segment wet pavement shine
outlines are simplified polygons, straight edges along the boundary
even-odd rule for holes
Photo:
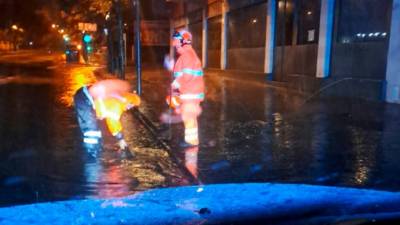
[[[398,135],[400,131],[400,105],[372,102],[356,99],[308,97],[255,81],[249,81],[245,77],[231,76],[213,71],[206,71],[206,100],[202,103],[203,112],[199,119],[200,147],[188,157],[176,146],[183,135],[183,128],[181,124],[173,124],[168,131],[159,132],[160,139],[171,136],[169,143],[183,161],[195,162],[196,175],[205,184],[259,182],[297,183],[385,190],[396,191],[400,190],[400,179],[397,175],[400,171],[400,158],[400,139]],[[162,127],[159,117],[161,113],[168,112],[164,97],[168,92],[169,74],[161,70],[149,70],[143,74],[143,95],[144,103],[140,109],[158,126]]]
[[[333,98],[310,98],[261,83],[212,71],[206,71],[206,98],[200,118],[200,144],[199,148],[181,149],[176,146],[183,136],[182,124],[160,125],[159,116],[168,111],[165,101],[171,76],[163,70],[155,69],[143,71],[143,100],[139,110],[160,130],[156,135],[167,142],[170,147],[170,153],[153,138],[146,127],[131,113],[124,113],[123,118],[124,134],[131,149],[136,155],[133,160],[121,160],[111,136],[106,133],[102,156],[97,160],[89,160],[81,144],[81,135],[76,121],[72,103],[72,95],[80,87],[99,78],[94,73],[98,68],[79,65],[66,65],[57,61],[51,64],[35,63],[0,66],[0,99],[0,206],[57,200],[122,197],[144,190],[165,187],[182,186],[191,184],[180,166],[184,167],[203,184],[263,182],[315,184],[396,191],[400,191],[400,179],[397,175],[400,171],[400,151],[400,119],[400,106],[375,102]],[[127,74],[128,80],[134,84],[133,74]],[[182,165],[177,165],[173,157],[179,158]]]
[[[138,121],[129,113],[123,114],[124,134],[131,149],[137,156],[132,160],[122,160],[116,149],[115,142],[103,126],[105,137],[102,156],[96,160],[91,159],[81,145],[81,135],[76,120],[72,102],[72,96],[81,86],[97,80],[93,73],[96,68],[82,65],[67,65],[59,61],[55,55],[53,61],[34,63],[0,65],[0,77],[4,82],[0,84],[0,206],[59,200],[94,198],[108,198],[125,196],[151,188],[184,185],[189,183],[186,178],[172,161],[166,152],[160,147]]]

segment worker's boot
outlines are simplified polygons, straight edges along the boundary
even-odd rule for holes
[[[97,159],[100,155],[101,149],[101,145],[99,144],[89,144],[85,143],[84,146],[85,149],[88,154],[89,158],[93,159]]]

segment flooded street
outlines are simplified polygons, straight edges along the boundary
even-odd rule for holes
[[[203,151],[203,157],[199,157],[199,162],[204,168],[204,177],[211,182],[273,182],[317,184],[391,190],[400,190],[399,179],[393,175],[398,173],[400,168],[395,165],[400,156],[397,150],[400,142],[396,135],[400,131],[399,120],[395,115],[399,113],[400,109],[397,105],[369,102],[360,100],[332,99],[320,99],[316,98],[306,101],[301,97],[276,89],[253,86],[241,86],[240,82],[229,80],[224,80],[217,98],[205,103],[205,108],[210,107],[214,109],[209,111],[205,109],[201,124],[207,131],[202,133],[203,138],[209,142],[214,137],[219,137],[214,146],[207,143]],[[217,122],[210,124],[209,120]],[[202,165],[201,158],[205,159]]]
[[[0,225],[29,224],[72,224],[207,225],[237,225],[252,224],[289,225],[400,224],[400,29],[400,0],[151,0],[0,0],[0,150]]]
[[[239,78],[208,71],[206,75],[206,99],[203,104],[203,112],[200,118],[200,146],[197,151],[196,160],[199,179],[205,183],[229,183],[260,182],[299,183],[399,191],[400,187],[400,180],[396,175],[400,170],[398,165],[400,140],[397,136],[400,131],[400,122],[398,118],[400,107],[396,105],[355,99],[325,98],[301,96],[286,90]],[[166,94],[168,80],[165,73],[153,71],[146,74],[144,84],[144,97],[143,112],[159,124],[159,115],[168,108],[160,95]],[[182,124],[172,125],[172,137],[170,144],[176,148],[183,132]],[[161,87],[158,94],[154,93],[151,88]],[[180,157],[184,159],[185,155],[179,152]],[[164,132],[159,134],[166,136]]]
[[[94,67],[89,67],[74,65],[66,65],[62,63],[55,65],[14,65],[0,66],[1,78],[9,77],[7,83],[0,86],[0,102],[1,106],[0,115],[0,184],[1,206],[58,200],[90,198],[105,198],[125,196],[139,191],[157,187],[182,185],[188,183],[169,158],[168,154],[157,145],[141,124],[134,120],[132,114],[128,113],[123,115],[125,136],[132,151],[137,155],[133,161],[121,160],[112,136],[105,131],[105,142],[102,156],[96,160],[90,159],[81,144],[82,137],[76,121],[75,114],[72,104],[72,97],[76,90],[83,85],[93,82],[96,78],[93,74]]]
[[[149,131],[132,112],[125,113],[122,118],[124,135],[135,158],[131,160],[122,160],[113,139],[101,123],[105,136],[102,154],[97,160],[90,159],[83,146],[72,103],[72,96],[78,88],[102,78],[95,74],[96,67],[78,65],[29,63],[24,65],[9,65],[1,67],[1,76],[5,82],[0,85],[0,134],[0,184],[1,206],[58,200],[123,197],[140,191],[157,188],[189,185],[193,183],[187,172],[204,184],[264,182],[313,184],[397,191],[400,190],[400,180],[396,175],[400,170],[398,162],[400,141],[397,136],[400,130],[399,109],[397,105],[346,99],[310,98],[259,83],[232,78],[211,72],[206,73],[206,100],[203,104],[203,112],[200,118],[200,147],[180,149],[177,144],[183,136],[182,124],[165,125],[156,135],[167,142],[171,148],[169,152],[153,138]],[[146,70],[144,73],[142,103],[139,110],[158,127],[162,127],[159,121],[160,115],[167,110],[165,100],[169,79],[167,74],[159,70]],[[127,79],[134,85],[133,76]]]

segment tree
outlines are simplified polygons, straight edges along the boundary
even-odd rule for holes
[[[60,14],[62,20],[70,31],[75,29],[75,35],[82,35],[78,30],[77,32],[76,27],[79,22],[84,22],[97,23],[99,31],[95,40],[103,40],[104,35],[103,31],[105,27],[108,34],[105,39],[107,44],[108,65],[109,73],[118,74],[120,78],[124,78],[125,58],[125,47],[123,39],[123,36],[125,28],[124,17],[132,16],[132,4],[134,0],[58,0],[63,2],[64,7]]]
[[[84,0],[89,5],[89,9],[98,14],[102,16],[102,18],[106,19],[106,27],[108,31],[107,41],[108,53],[108,69],[110,73],[118,74],[120,78],[124,79],[125,67],[125,55],[123,37],[124,29],[123,20],[124,10],[130,9],[130,4],[133,0]]]

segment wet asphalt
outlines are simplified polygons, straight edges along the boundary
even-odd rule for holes
[[[311,98],[243,78],[231,77],[206,70],[206,101],[202,104],[203,112],[200,118],[200,147],[190,149],[180,149],[176,144],[182,139],[183,131],[182,124],[162,125],[159,121],[160,115],[168,110],[165,100],[170,80],[169,74],[159,69],[146,69],[143,74],[143,103],[139,109],[159,130],[156,135],[170,146],[173,158],[152,136],[141,122],[131,112],[123,115],[124,132],[132,152],[136,155],[135,160],[123,160],[115,149],[115,143],[110,135],[106,134],[102,157],[96,160],[89,159],[81,144],[80,132],[76,122],[72,104],[73,93],[80,87],[97,79],[93,72],[99,68],[80,65],[67,65],[58,61],[36,64],[0,65],[0,78],[10,77],[10,82],[0,85],[0,206],[57,200],[119,197],[149,189],[192,184],[181,169],[183,165],[204,184],[260,182],[313,184],[396,191],[400,190],[400,179],[397,175],[400,171],[400,140],[398,136],[400,132],[400,107],[396,105],[352,99],[324,98]],[[179,158],[181,165],[177,165],[173,157]],[[134,84],[133,76],[127,78]]]
[[[121,197],[152,188],[186,185],[190,183],[169,156],[130,112],[123,114],[124,133],[131,150],[136,156],[133,160],[123,159],[117,150],[115,141],[107,131],[104,124],[100,121],[105,137],[101,156],[96,159],[91,158],[82,146],[80,131],[77,124],[72,103],[72,97],[76,90],[83,85],[93,82],[97,79],[92,72],[97,68],[83,65],[66,64],[54,57],[53,61],[5,64],[0,65],[0,79],[7,78],[7,82],[0,84],[0,206],[60,200],[94,198],[104,198]]]
[[[205,74],[206,86],[206,99],[202,104],[203,112],[199,119],[200,146],[197,150],[195,159],[198,178],[204,183],[234,183],[259,182],[299,183],[396,191],[400,190],[400,179],[397,175],[400,171],[398,160],[400,159],[400,119],[400,105],[354,99],[321,97],[313,94],[303,95],[280,88],[275,87],[238,76],[206,70]],[[145,102],[141,110],[163,131],[158,134],[162,138],[169,137],[169,144],[174,148],[179,149],[177,144],[183,137],[183,128],[181,124],[172,124],[170,131],[165,132],[165,126],[160,123],[159,115],[164,112],[168,112],[164,97],[168,92],[168,84],[171,79],[169,74],[161,70],[149,70],[143,77],[143,97]],[[186,156],[178,151],[182,158]]]

